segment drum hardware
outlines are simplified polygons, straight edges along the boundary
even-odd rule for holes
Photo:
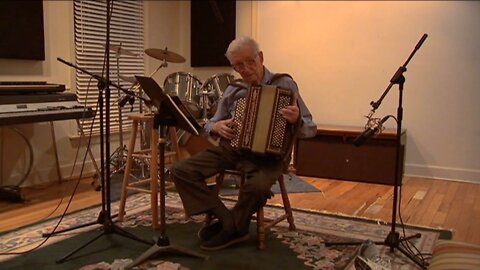
[[[164,81],[164,85],[163,89],[167,94],[172,95],[178,96],[192,114],[197,119],[202,117],[201,104],[201,98],[199,94],[199,91],[201,88],[202,83],[198,78],[190,73],[186,72],[176,72],[167,76]]]
[[[123,142],[123,125],[122,108],[128,100],[132,105],[133,110],[133,97],[126,97],[128,98],[123,98],[119,102],[117,101],[118,114],[119,134],[119,147],[114,151],[110,157],[110,165],[114,168],[111,172],[112,175],[123,171],[126,163],[127,149]],[[110,45],[109,48],[110,50],[115,51],[117,78],[117,84],[120,85],[120,70],[119,63],[121,55],[128,55],[138,57],[139,55],[128,50],[123,48],[121,43],[118,45]],[[117,96],[121,97],[120,89],[117,89]]]
[[[202,90],[200,93],[202,100],[201,104],[202,110],[202,117],[201,121],[203,122],[207,122],[209,118],[209,111],[211,108],[209,104],[209,97],[213,96],[213,94],[211,91],[211,89],[208,89],[202,88]]]
[[[202,91],[201,96],[202,94],[201,104],[200,104],[203,110],[203,121],[207,120],[215,114],[217,107],[218,100],[222,97],[224,92],[228,86],[230,82],[234,81],[234,76],[230,74],[226,73],[221,73],[219,74],[215,74],[208,78],[201,87]],[[208,95],[204,94],[203,95],[203,91],[207,91]]]

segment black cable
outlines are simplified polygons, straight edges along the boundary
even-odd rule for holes
[[[417,258],[421,261],[424,266],[427,262],[420,250],[408,239],[404,239],[405,240],[400,242],[405,249],[405,251],[411,255],[412,257],[416,257]],[[405,224],[404,225],[403,219],[401,214],[401,210],[402,190],[402,186],[400,186],[399,189],[399,195],[398,214],[402,230],[403,236],[405,238],[406,238]]]
[[[48,235],[45,239],[36,246],[28,250],[20,252],[10,252],[0,253],[0,255],[21,255],[26,254],[35,250],[43,246],[50,238],[58,228],[65,217],[78,188],[80,181],[82,178],[88,152],[89,151],[85,151],[79,177],[76,183],[71,196],[62,214],[53,229]],[[90,129],[90,134],[89,139],[87,145],[87,150],[88,150],[91,144],[93,125],[96,115],[95,115],[91,124]],[[57,206],[55,210],[60,206],[63,199],[63,195],[61,202]],[[90,81],[87,87],[87,93],[90,86]],[[98,109],[98,101],[95,108]],[[83,112],[86,113],[86,106]]]

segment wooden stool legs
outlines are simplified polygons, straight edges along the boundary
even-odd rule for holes
[[[125,214],[125,206],[127,194],[128,189],[126,187],[128,186],[129,182],[129,177],[131,172],[132,166],[132,157],[133,151],[135,148],[136,137],[138,129],[139,120],[137,119],[132,121],[132,130],[129,143],[127,155],[127,159],[123,180],[119,207],[118,220],[122,222]]]
[[[136,191],[150,193],[151,208],[152,214],[152,228],[155,229],[159,228],[158,217],[158,179],[157,175],[158,171],[158,150],[159,136],[157,130],[153,128],[153,115],[133,114],[128,116],[129,118],[133,120],[132,125],[132,131],[128,147],[127,160],[124,175],[119,206],[118,220],[123,221],[125,213],[125,207],[128,190],[134,190]],[[130,176],[132,168],[133,157],[139,157],[149,159],[150,169],[150,178],[137,181],[133,183],[130,183]],[[144,121],[151,130],[150,139],[150,149],[145,151],[146,150],[135,151],[135,146],[138,129],[138,126]],[[147,183],[149,181],[150,188],[137,187],[138,185]]]
[[[287,191],[286,192],[283,173],[277,180],[280,188],[285,214],[273,220],[266,221],[264,215],[264,211],[263,207],[257,211],[257,224],[258,244],[258,248],[261,250],[265,249],[265,235],[268,230],[283,220],[287,220],[289,224],[289,230],[296,230],[296,227],[294,223],[293,213],[291,207]]]

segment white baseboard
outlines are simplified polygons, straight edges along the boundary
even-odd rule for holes
[[[460,168],[433,166],[413,164],[408,164],[408,162],[405,166],[405,175],[408,176],[422,177],[436,179],[441,179],[457,181],[465,182],[476,183],[480,184],[480,170]]]
[[[30,174],[21,186],[24,187],[30,186],[41,185],[54,182],[60,180],[57,173],[55,166],[50,166],[45,168],[33,168]],[[69,164],[61,165],[60,169],[61,175],[63,181],[78,179],[81,173],[83,179],[85,177],[93,176],[97,173],[95,169],[91,160],[86,160],[84,168],[82,173],[81,170],[82,165],[78,163],[77,164],[73,173],[72,174],[72,170],[73,164]],[[24,172],[13,172],[11,175],[6,177],[3,181],[2,185],[17,185],[24,175]]]

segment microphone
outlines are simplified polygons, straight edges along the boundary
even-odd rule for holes
[[[124,96],[119,98],[117,102],[120,107],[126,106],[124,105],[131,100],[129,99],[132,99],[132,96],[126,95]]]
[[[136,97],[132,96],[129,101],[130,107],[131,105],[130,112],[133,112],[134,106],[133,106],[135,102],[135,98]]]
[[[375,121],[375,123],[364,130],[360,135],[356,137],[353,143],[357,147],[361,145],[366,141],[372,137],[376,135],[377,135],[383,131],[383,127],[382,124],[391,116],[389,115],[388,115],[384,117],[379,121]],[[371,121],[370,119],[369,122]]]

